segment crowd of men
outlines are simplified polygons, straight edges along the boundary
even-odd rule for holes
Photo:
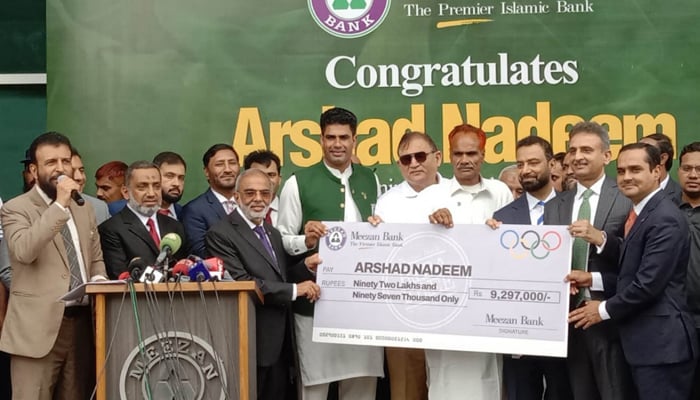
[[[210,188],[183,206],[179,203],[184,191],[187,164],[176,152],[161,152],[150,161],[108,162],[95,171],[97,199],[82,193],[86,206],[75,203],[87,180],[80,154],[65,135],[51,131],[35,138],[25,156],[25,193],[4,203],[0,212],[4,237],[0,238],[0,347],[3,369],[10,365],[12,399],[89,399],[94,385],[92,314],[88,298],[63,303],[55,300],[81,283],[119,278],[135,256],[152,265],[159,253],[160,239],[175,232],[185,241],[173,260],[192,255],[221,258],[233,280],[256,280],[266,302],[256,305],[257,399],[349,400],[502,399],[700,399],[700,378],[696,372],[700,311],[700,141],[682,147],[677,184],[669,175],[675,156],[670,138],[658,132],[619,149],[616,177],[605,175],[612,156],[607,130],[595,122],[581,122],[570,128],[567,153],[553,154],[551,144],[538,136],[525,137],[516,144],[516,165],[502,172],[499,180],[482,176],[486,135],[480,128],[462,123],[447,135],[453,178],[442,177],[438,171],[444,157],[430,136],[420,132],[406,132],[397,145],[398,167],[405,180],[381,195],[379,181],[372,170],[352,161],[356,140],[357,119],[351,111],[334,107],[320,115],[322,161],[289,177],[280,191],[281,159],[266,149],[245,155],[242,165],[237,151],[228,144],[213,144],[202,156],[203,171]],[[318,242],[327,232],[322,221],[442,224],[446,230],[457,224],[485,224],[499,230],[501,224],[566,225],[573,239],[571,271],[564,279],[572,283],[568,358],[557,358],[316,343],[311,338],[315,301],[324,296],[315,281]],[[1,380],[9,397],[8,370]]]

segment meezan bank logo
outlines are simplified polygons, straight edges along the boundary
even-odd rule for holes
[[[327,32],[337,37],[344,38],[357,38],[368,34],[377,28],[383,21],[388,13],[390,6],[390,0],[308,0],[308,4],[310,12],[317,24]]]

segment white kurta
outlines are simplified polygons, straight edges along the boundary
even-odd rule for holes
[[[486,400],[500,400],[502,383],[502,357],[498,354],[436,350],[426,350],[426,360],[428,368],[429,396],[430,400],[451,400],[455,399]],[[455,179],[445,180],[440,185],[433,185],[422,191],[419,197],[424,203],[423,207],[430,207],[434,210],[441,208],[449,208],[455,224],[483,224],[487,219],[492,217],[494,212],[512,201],[512,194],[506,185],[500,181],[482,178],[479,184],[469,187],[462,187]]]

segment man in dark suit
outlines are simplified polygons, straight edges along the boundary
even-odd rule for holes
[[[516,143],[516,156],[519,181],[525,194],[494,213],[493,219],[486,221],[491,227],[496,228],[501,224],[543,225],[544,219],[544,204],[556,196],[551,177],[553,168],[556,163],[550,143],[537,136],[529,136]],[[572,396],[565,359],[549,357],[514,356],[504,355],[503,364],[504,384],[508,400],[543,400],[570,399]],[[543,377],[547,384],[543,386]]]
[[[587,279],[578,281],[570,277],[575,285],[581,286],[581,294],[571,298],[571,308],[581,306],[583,300],[591,298],[600,300],[611,297],[615,292],[618,268],[617,264],[625,220],[632,203],[620,193],[614,180],[606,177],[604,167],[610,162],[611,156],[608,132],[596,122],[581,122],[572,127],[569,134],[569,154],[577,182],[576,188],[561,193],[545,205],[544,223],[550,225],[568,225],[569,232],[574,238],[572,268],[584,275]],[[628,367],[624,359],[616,326],[610,321],[585,331],[571,329],[569,336],[568,365],[571,384],[575,399],[623,400],[634,397],[634,389]]]
[[[12,277],[8,309],[0,338],[0,350],[11,354],[11,378],[14,399],[87,399],[94,384],[94,367],[92,312],[85,298],[66,302],[58,300],[71,289],[84,282],[107,279],[93,209],[89,202],[79,207],[71,198],[71,191],[80,189],[78,183],[72,179],[71,146],[69,139],[57,132],[48,132],[36,138],[30,146],[30,170],[36,183],[32,189],[6,203],[2,208],[2,224],[12,267]]]
[[[186,163],[182,157],[178,154],[170,151],[166,151],[158,154],[154,157],[153,162],[160,170],[161,178],[161,190],[162,194],[161,207],[158,213],[169,216],[177,220],[181,220],[182,206],[178,203],[182,197],[184,190],[186,170]]]
[[[640,142],[652,145],[660,151],[661,157],[661,165],[663,166],[660,170],[660,188],[666,192],[667,196],[677,205],[681,204],[682,191],[680,185],[670,177],[669,172],[671,170],[673,163],[674,149],[670,138],[666,135],[662,133],[656,133],[643,137]]]
[[[264,304],[256,304],[257,395],[258,400],[285,400],[293,359],[292,345],[291,302],[298,297],[305,297],[312,302],[319,298],[320,288],[312,279],[319,259],[316,254],[293,266],[289,265],[280,234],[273,226],[264,221],[270,202],[274,194],[272,183],[265,172],[253,168],[242,173],[238,179],[234,193],[238,208],[211,228],[205,239],[208,255],[222,258],[225,267],[235,280],[251,280],[256,282],[264,296]],[[299,283],[286,283],[291,280]]]
[[[619,190],[635,204],[625,224],[625,237],[621,251],[617,294],[603,301],[588,301],[585,306],[571,312],[569,320],[578,328],[588,329],[605,320],[611,319],[618,323],[624,354],[629,364],[640,399],[656,399],[687,400],[690,393],[698,352],[697,338],[692,319],[688,312],[685,291],[685,281],[689,252],[689,231],[685,216],[659,187],[660,151],[645,142],[625,145],[620,151],[617,168]]]
[[[236,208],[236,202],[234,196],[236,179],[240,170],[238,155],[231,145],[224,144],[217,144],[212,146],[205,152],[203,157],[204,171],[210,188],[202,194],[185,205],[182,211],[182,216],[181,220],[186,229],[189,245],[189,253],[202,257],[206,257],[204,240],[208,229],[229,214]]]
[[[156,165],[148,161],[138,161],[130,164],[125,176],[124,195],[129,203],[121,211],[100,225],[99,228],[105,263],[110,277],[117,278],[122,272],[126,271],[130,260],[138,256],[148,265],[152,265],[160,252],[160,238],[169,233],[177,233],[183,242],[183,246],[172,258],[173,262],[186,254],[184,250],[185,230],[181,223],[169,217],[156,213],[160,209],[161,199],[161,179],[159,171]]]

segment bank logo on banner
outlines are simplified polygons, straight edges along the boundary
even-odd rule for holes
[[[357,38],[368,34],[374,30],[381,24],[388,13],[390,6],[390,0],[308,0],[308,4],[311,15],[319,26],[332,35],[342,38]]]

